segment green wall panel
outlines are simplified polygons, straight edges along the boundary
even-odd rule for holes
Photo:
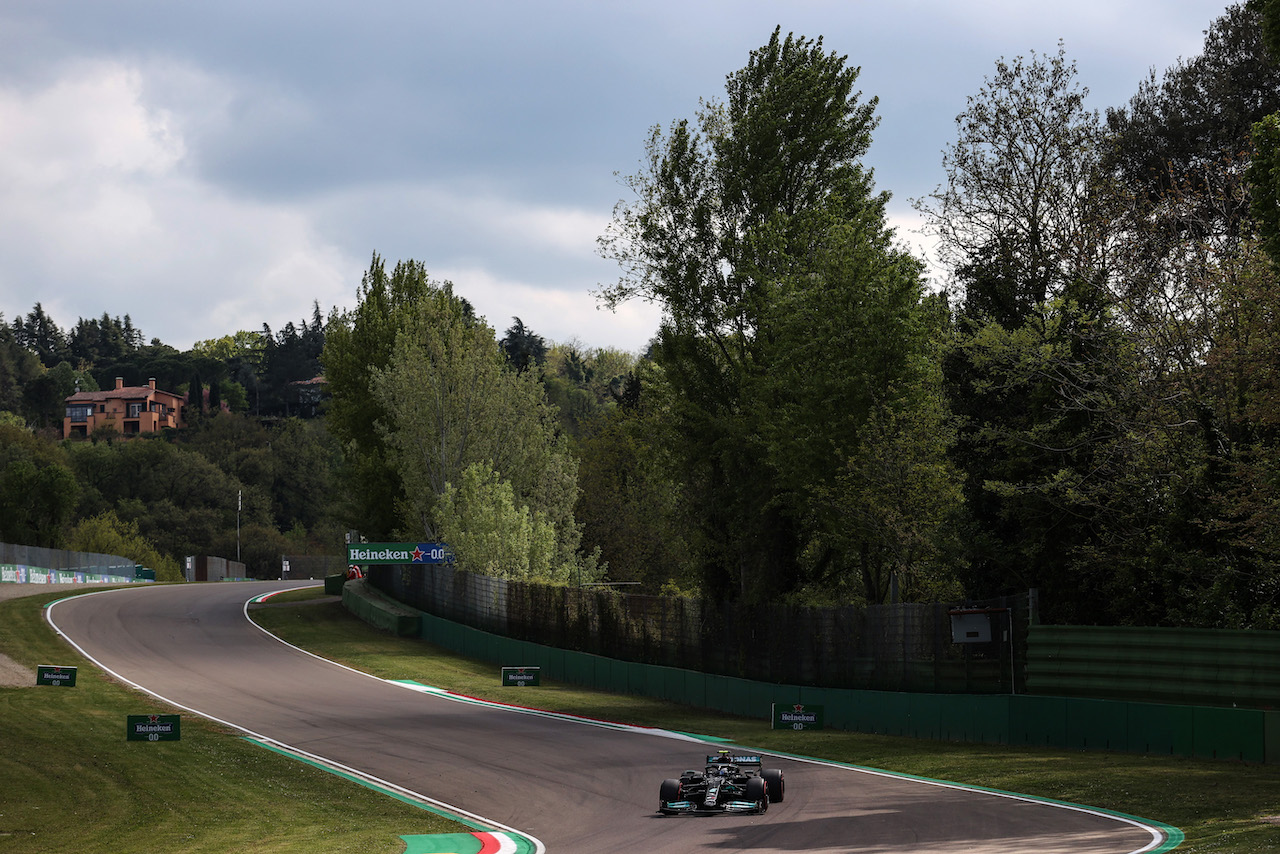
[[[1237,759],[1254,762],[1262,762],[1265,756],[1264,712],[1257,710],[1238,710],[1197,707],[1194,711],[1195,741],[1195,755],[1202,758],[1225,759]]]
[[[594,678],[594,669],[591,662],[581,653],[574,651],[565,651],[563,663],[564,671],[564,680],[571,683],[581,685],[590,685]]]
[[[943,711],[942,695],[926,694],[910,695],[908,724],[904,733],[910,737],[937,740],[941,738]]]
[[[1129,741],[1128,720],[1128,704],[1104,700],[1076,699],[1067,706],[1066,735],[1066,748],[1087,750],[1123,750]]]
[[[1144,703],[1129,703],[1129,709],[1127,749],[1136,752],[1190,756],[1194,754],[1195,708],[1190,706]]]
[[[786,695],[795,697],[798,693],[798,689],[793,686],[781,686],[770,683],[764,683],[747,680],[734,680],[745,685],[746,703],[737,714],[747,717],[759,719],[770,719],[772,704],[780,691]]]
[[[1009,744],[1060,747],[1066,744],[1067,699],[1058,697],[1018,696],[1010,704],[1010,717]]]
[[[662,692],[659,696],[663,699],[679,703],[690,703],[685,687],[684,671],[674,668],[663,668]]]

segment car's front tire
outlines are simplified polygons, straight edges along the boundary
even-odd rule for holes
[[[753,801],[757,804],[757,811],[760,815],[766,812],[770,803],[770,799],[765,780],[757,777],[752,777],[746,781],[745,792],[746,800]]]
[[[660,792],[659,812],[666,814],[672,814],[673,811],[666,809],[667,803],[682,800],[682,785],[680,780],[676,779],[666,779],[661,783]]]
[[[762,773],[761,777],[766,787],[769,801],[776,803],[784,801],[785,787],[784,776],[781,769],[765,769]]]

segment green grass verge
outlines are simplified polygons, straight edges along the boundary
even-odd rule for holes
[[[543,678],[541,688],[503,688],[496,665],[467,659],[419,640],[393,637],[368,627],[334,603],[251,609],[254,620],[286,640],[322,656],[385,678],[414,680],[467,695],[593,717],[721,737],[743,745],[1060,800],[1161,821],[1184,830],[1187,840],[1177,851],[1250,854],[1280,851],[1280,767],[1228,762],[1102,752],[1079,752],[951,743],[833,731],[783,732],[770,730],[769,721],[730,717],[650,699],[584,690]]]
[[[0,850],[8,854],[46,854],[53,851],[93,854],[152,854],[156,852],[250,852],[254,854],[313,854],[317,852],[401,852],[401,834],[458,832],[462,826],[311,766],[252,744],[235,732],[184,713],[181,741],[156,743],[125,741],[126,715],[175,711],[108,677],[57,637],[44,620],[43,605],[66,594],[43,594],[0,602],[0,651],[33,671],[38,663],[78,666],[76,688],[0,688]]]

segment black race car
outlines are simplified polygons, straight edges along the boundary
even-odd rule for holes
[[[706,814],[728,812],[763,814],[771,804],[784,801],[784,773],[779,769],[764,769],[759,755],[734,755],[724,749],[716,754],[707,756],[704,771],[687,770],[677,779],[667,779],[662,782],[658,811],[664,815],[687,814]]]

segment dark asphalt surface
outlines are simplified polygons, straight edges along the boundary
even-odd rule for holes
[[[1048,805],[769,756],[765,766],[785,769],[787,798],[762,816],[660,817],[655,812],[660,780],[701,764],[707,745],[459,703],[415,692],[318,660],[273,639],[245,619],[242,604],[251,597],[299,582],[166,585],[108,592],[62,601],[49,612],[56,628],[109,671],[173,702],[538,837],[552,853],[757,851],[762,852],[985,852],[996,854],[1104,852],[1118,854],[1148,850],[1155,843],[1150,831],[1112,818]]]

